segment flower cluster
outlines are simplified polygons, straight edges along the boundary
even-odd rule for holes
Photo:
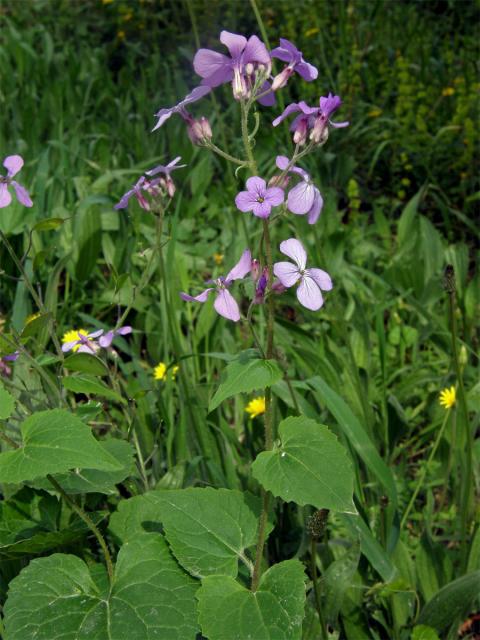
[[[20,171],[24,164],[23,158],[18,155],[12,155],[5,158],[2,165],[7,169],[7,176],[5,177],[0,175],[0,209],[11,204],[12,198],[8,188],[12,186],[16,195],[17,200],[23,205],[27,207],[32,207],[33,203],[27,190],[12,178]]]
[[[76,352],[94,354],[101,348],[108,349],[111,345],[114,338],[118,335],[124,336],[132,333],[132,327],[128,326],[123,326],[116,329],[110,330],[106,332],[103,330],[99,330],[89,333],[83,329],[75,330],[71,330],[65,333],[62,339],[62,350],[64,353],[69,351]]]

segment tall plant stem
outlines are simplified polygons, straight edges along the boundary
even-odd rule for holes
[[[318,578],[318,574],[316,562],[316,540],[312,536],[310,546],[311,573],[314,592],[316,608],[318,613],[321,630],[321,640],[328,640],[328,635],[326,626],[322,611]]]
[[[42,314],[47,313],[47,311],[42,301],[35,290],[25,269],[22,263],[19,259],[5,234],[0,229],[0,237],[14,263],[21,274],[24,283],[31,295],[38,309]],[[54,319],[48,325],[50,335],[58,355],[61,360],[65,359],[62,351],[60,343],[54,329]]]
[[[110,585],[113,583],[113,565],[110,553],[108,547],[104,538],[99,530],[90,518],[71,498],[63,489],[59,483],[55,479],[52,475],[48,474],[47,478],[55,489],[75,512],[80,517],[95,536],[103,552],[105,559]]]

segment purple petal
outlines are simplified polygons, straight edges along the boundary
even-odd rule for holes
[[[242,59],[244,64],[251,62],[262,64],[269,68],[271,64],[270,56],[265,45],[256,35],[252,35],[249,39],[244,50]]]
[[[75,340],[73,341],[64,343],[61,348],[62,350],[62,352],[67,352],[74,348],[80,341],[81,340]]]
[[[1,183],[0,181],[0,208],[6,207],[7,206],[11,203],[12,199],[12,197],[8,190],[7,185],[6,183]]]
[[[128,206],[129,199],[135,194],[135,189],[131,189],[124,194],[121,199],[113,208],[117,210],[125,208]]]
[[[290,262],[281,262],[275,263],[273,267],[273,271],[275,275],[280,281],[282,285],[288,288],[292,286],[297,282],[301,275],[298,267]]]
[[[169,119],[172,114],[179,112],[187,105],[199,100],[212,90],[209,86],[199,85],[201,86],[196,87],[181,101],[173,107],[160,109],[155,115],[159,119],[152,131],[154,131],[163,125],[165,121]]]
[[[266,184],[265,180],[257,176],[253,176],[247,179],[246,184],[247,190],[251,192],[261,196],[265,193],[266,189]]]
[[[271,187],[266,190],[264,198],[272,206],[277,206],[281,204],[284,200],[284,192],[282,188],[276,187]]]
[[[305,269],[307,256],[304,248],[301,242],[294,238],[291,238],[287,240],[280,243],[280,251],[285,255],[291,258],[297,265],[300,271],[302,271]]]
[[[307,81],[311,81],[315,80],[318,76],[318,69],[314,66],[302,60],[295,66],[295,70],[303,79]]]
[[[302,278],[301,282],[297,290],[297,298],[302,305],[308,309],[315,311],[321,308],[323,304],[323,297],[319,288],[313,279],[306,274]]]
[[[226,81],[220,79],[231,70],[231,60],[225,55],[209,49],[199,49],[195,55],[193,65],[196,73],[203,78],[208,80],[208,84],[211,88],[219,85]]]
[[[275,95],[273,91],[270,92],[259,98],[256,100],[263,106],[271,106],[275,105],[276,101]],[[271,87],[270,83],[266,81],[262,85],[258,91],[259,94],[263,93]]]
[[[334,128],[344,128],[350,125],[349,121],[335,122],[329,121],[330,126],[331,126]]]
[[[312,207],[308,212],[308,224],[315,224],[319,217],[323,207],[323,199],[319,190],[315,186],[315,196],[314,201]]]
[[[196,296],[190,296],[190,295],[183,292],[180,293],[180,297],[185,301],[192,301],[204,303],[208,298],[210,292],[214,290],[214,288],[208,288]]]
[[[328,291],[333,288],[333,284],[330,275],[325,271],[321,269],[317,268],[313,268],[306,270],[306,274],[312,278],[321,290]]]
[[[122,336],[131,334],[133,330],[132,327],[127,325],[119,328],[115,331],[115,333]]]
[[[146,175],[151,176],[157,175],[158,173],[162,173],[168,176],[172,171],[186,167],[188,165],[176,165],[181,159],[180,155],[172,161],[165,166],[164,165],[160,165],[146,172]]]
[[[293,58],[292,54],[288,51],[287,51],[282,47],[277,47],[271,51],[271,56],[280,60],[284,62],[289,63],[293,60]]]
[[[245,250],[242,255],[239,261],[230,271],[225,278],[225,282],[228,283],[235,280],[244,278],[251,270],[252,264],[252,259],[250,250]]]
[[[103,348],[108,348],[111,344],[113,340],[114,336],[114,331],[108,331],[106,334],[99,339],[99,345]]]
[[[27,190],[23,186],[16,182],[13,179],[11,183],[14,188],[18,201],[22,204],[27,207],[32,207],[33,203],[31,199]]]
[[[287,200],[287,207],[292,213],[300,215],[306,214],[313,207],[315,196],[315,189],[314,185],[305,181],[302,181],[292,189],[289,192]]]
[[[232,58],[235,59],[239,57],[246,46],[247,40],[244,36],[236,34],[223,30],[220,35],[220,39],[221,43],[227,47]]]
[[[101,329],[94,332],[89,333],[88,335],[88,339],[95,339],[100,336],[105,332],[103,331],[105,330]]]
[[[301,111],[306,115],[316,115],[319,113],[320,109],[316,107],[311,107],[304,101],[299,101],[298,105]]]
[[[78,349],[77,353],[95,354],[97,346],[95,342],[89,341],[88,342],[80,345]]]
[[[4,361],[11,362],[13,362],[17,360],[19,356],[19,352],[17,350],[16,352],[6,355],[1,358],[0,359]]]
[[[268,218],[271,212],[272,206],[267,200],[261,203],[257,201],[254,205],[252,209],[253,214],[258,217],[263,218]]]
[[[237,207],[240,211],[245,212],[251,211],[253,207],[257,204],[257,195],[248,191],[243,191],[238,193],[235,199],[235,203]]]
[[[227,289],[220,289],[214,302],[214,306],[217,312],[220,315],[232,321],[237,322],[240,318],[240,313],[239,308],[237,303],[233,297]]]
[[[286,107],[282,114],[275,119],[271,124],[275,127],[279,125],[283,120],[291,114],[295,112],[301,111],[300,105],[296,103],[292,103]]]
[[[286,170],[290,161],[287,156],[277,156],[276,159],[276,166],[283,171]]]
[[[13,176],[20,171],[24,164],[23,158],[19,155],[11,155],[13,156],[8,156],[4,159],[3,166],[7,169],[9,178],[13,177]]]
[[[341,97],[329,93],[327,97],[320,97],[319,103],[321,111],[325,115],[329,118],[331,114],[335,111],[341,106],[342,102]]]

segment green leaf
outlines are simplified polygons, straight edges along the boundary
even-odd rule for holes
[[[5,389],[0,382],[0,419],[5,420],[9,418],[12,414],[14,410],[15,406],[15,400],[13,396]]]
[[[54,476],[66,493],[71,494],[91,493],[118,494],[115,485],[121,482],[134,473],[134,452],[132,446],[126,441],[111,438],[98,443],[103,450],[117,461],[120,469],[113,471],[105,471],[94,469],[75,469],[66,474],[59,474]],[[47,480],[42,478],[28,484],[37,488],[53,492],[53,487]]]
[[[6,637],[10,640],[101,640],[108,638],[116,640],[194,640],[197,630],[194,594],[199,585],[180,568],[172,557],[165,541],[160,534],[145,534],[125,545],[119,551],[111,592],[94,570],[95,580],[84,562],[76,556],[60,554],[34,560],[10,583],[8,598],[4,608]]]
[[[309,504],[319,509],[325,508],[346,513],[357,513],[352,499],[353,489],[353,469],[347,453],[336,437],[326,426],[304,417],[291,417],[282,421],[279,426],[280,445],[272,450],[260,453],[252,465],[253,476],[269,491],[286,501],[293,501],[302,506]]]
[[[362,460],[386,490],[392,505],[395,509],[397,502],[397,495],[395,481],[392,472],[382,459],[370,438],[357,418],[342,398],[320,377],[315,377],[308,380],[309,385],[317,392],[338,423],[348,440]]]
[[[251,351],[242,353],[235,361],[228,364],[223,374],[220,385],[210,402],[208,410],[210,412],[217,408],[225,399],[239,393],[248,393],[254,390],[270,387],[282,378],[282,372],[278,364],[275,360],[266,360],[252,357]]]
[[[63,364],[66,369],[96,376],[103,376],[108,375],[108,370],[105,364],[98,357],[84,353],[77,353],[66,358]]]
[[[288,560],[275,565],[263,574],[257,592],[251,592],[229,576],[210,576],[202,579],[202,587],[197,591],[199,619],[203,634],[210,640],[245,640],[249,638],[257,640],[300,640],[302,631],[302,622],[304,615],[305,597],[304,572],[303,565],[297,560]]]
[[[411,640],[441,640],[437,634],[434,629],[428,626],[424,625],[418,625],[413,628],[412,633]]]
[[[78,418],[65,410],[55,409],[37,413],[27,418],[21,426],[23,446],[13,451],[0,453],[0,482],[15,483],[30,481],[48,474],[62,473],[76,467],[112,471],[121,469],[121,464],[99,444],[92,434],[90,428]]]
[[[42,315],[39,315],[26,323],[22,331],[21,336],[22,341],[29,337],[36,335],[40,331],[46,327],[52,318],[52,314],[48,312]]]
[[[64,387],[70,391],[87,395],[91,394],[96,395],[125,404],[126,404],[126,400],[100,380],[87,375],[65,376],[62,381]]]
[[[477,599],[480,592],[480,571],[476,571],[455,580],[444,587],[429,601],[426,604],[421,611],[417,621],[418,623],[432,627],[438,631],[442,631],[448,627],[463,615],[468,613],[475,600]]]
[[[321,581],[321,588],[324,595],[324,601],[322,606],[328,623],[336,625],[339,612],[342,606],[343,600],[347,590],[351,587],[352,579],[357,569],[360,557],[360,549],[358,543],[351,546],[349,550],[331,563],[323,573]]]
[[[52,217],[53,218],[47,218],[42,220],[38,222],[34,225],[32,230],[37,231],[45,231],[54,230],[58,228],[64,224],[65,219]]]

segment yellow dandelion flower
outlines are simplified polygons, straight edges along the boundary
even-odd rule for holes
[[[223,263],[224,255],[225,254],[215,253],[213,255],[214,260],[217,265],[221,265]]]
[[[25,321],[25,325],[27,325],[33,321],[40,317],[41,314],[38,312],[27,316],[27,317]]]
[[[252,419],[264,413],[266,408],[265,401],[265,397],[258,397],[251,400],[247,405],[244,411],[249,414],[250,418]]]
[[[88,332],[82,328],[78,330],[70,330],[65,333],[62,338],[62,344],[75,341],[80,339],[79,337],[80,335],[87,336]],[[72,350],[74,352],[78,351],[80,345],[75,345]]]
[[[374,118],[378,117],[382,114],[382,110],[378,108],[376,108],[369,111],[368,116],[372,118]]]
[[[442,90],[442,96],[447,97],[452,95],[455,93],[455,89],[452,87],[447,87]]]
[[[456,403],[456,390],[454,386],[449,387],[451,388],[446,388],[442,390],[439,396],[439,401],[440,405],[444,407],[445,409],[449,409],[453,407]]]
[[[153,374],[155,380],[165,381],[167,378],[167,373],[168,367],[164,362],[160,362],[154,369]],[[177,374],[179,370],[179,365],[174,365],[171,370],[170,374],[171,380],[175,380]]]

